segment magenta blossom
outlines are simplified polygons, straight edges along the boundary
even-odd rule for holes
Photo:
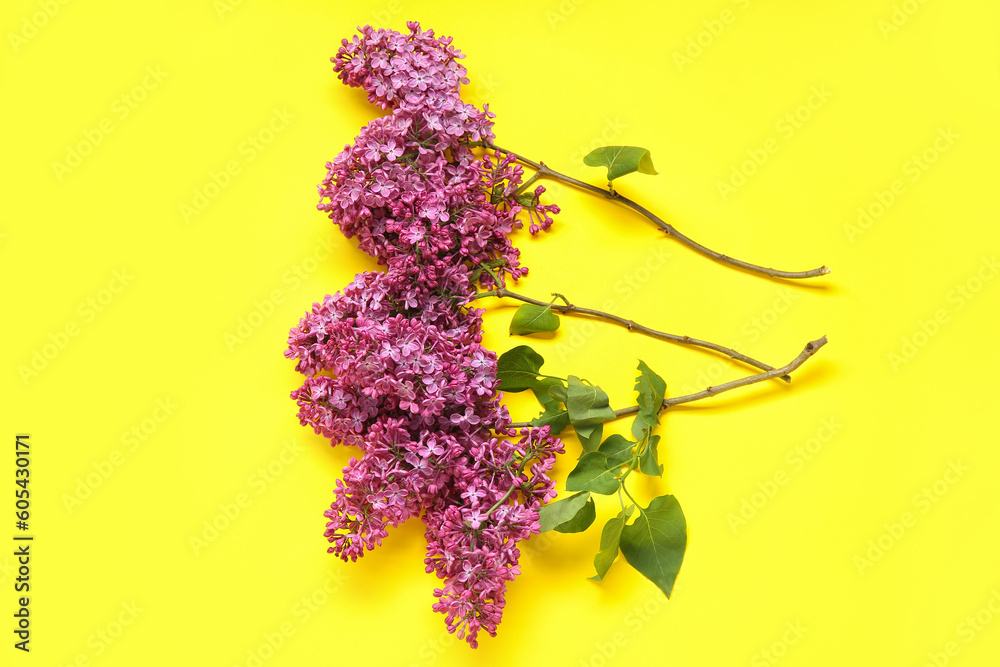
[[[324,532],[331,552],[348,562],[381,544],[389,529],[415,516],[426,522],[426,569],[442,579],[433,609],[446,615],[447,626],[475,647],[480,629],[495,637],[505,603],[506,586],[518,573],[518,543],[539,531],[538,508],[556,495],[548,473],[563,444],[544,427],[514,430],[498,389],[496,354],[482,346],[482,311],[468,306],[479,285],[489,288],[527,274],[510,239],[526,214],[532,235],[549,227],[558,208],[538,202],[543,188],[524,193],[523,173],[511,155],[477,150],[493,140],[493,113],[462,102],[459,91],[469,80],[450,41],[409,22],[407,34],[365,26],[332,57],[335,71],[346,84],[365,89],[368,99],[391,112],[365,125],[354,142],[328,163],[318,207],[386,271],[359,273],[348,287],[314,305],[290,333],[285,354],[307,378],[292,394],[298,405],[300,422],[331,441],[359,447],[337,483]]]

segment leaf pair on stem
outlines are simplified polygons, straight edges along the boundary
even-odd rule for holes
[[[681,564],[686,544],[686,524],[679,504],[672,494],[654,498],[646,508],[635,502],[625,485],[627,477],[634,471],[660,477],[664,467],[659,463],[657,447],[661,436],[654,434],[665,397],[666,383],[641,360],[636,381],[637,409],[631,428],[632,440],[616,433],[603,439],[603,424],[620,416],[610,407],[608,396],[601,388],[573,375],[564,379],[541,374],[544,358],[528,346],[518,346],[501,356],[497,364],[501,390],[511,392],[532,390],[544,408],[543,413],[529,424],[533,426],[549,425],[555,435],[572,425],[582,444],[583,453],[567,478],[566,489],[578,493],[544,506],[539,515],[542,531],[554,530],[566,533],[580,532],[590,527],[596,519],[596,506],[590,494],[619,495],[622,512],[606,523],[602,532],[601,549],[594,559],[596,574],[592,578],[599,581],[605,576],[620,549],[629,564],[652,581],[669,597]],[[627,525],[627,520],[638,509],[638,515],[633,523]],[[622,493],[632,501],[626,506]]]

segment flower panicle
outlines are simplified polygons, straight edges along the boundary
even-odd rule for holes
[[[300,422],[336,445],[343,443],[361,451],[346,464],[325,517],[328,551],[351,562],[380,545],[390,529],[417,515],[426,523],[426,568],[443,580],[432,609],[445,615],[447,626],[475,648],[480,630],[494,637],[505,605],[506,585],[518,575],[519,543],[539,531],[538,508],[556,494],[548,473],[563,444],[544,427],[514,431],[498,390],[497,355],[482,345],[482,311],[467,305],[479,286],[489,289],[527,274],[510,237],[526,215],[532,235],[549,228],[559,207],[541,204],[542,186],[526,194],[523,169],[510,154],[476,148],[493,140],[493,112],[463,102],[459,92],[469,79],[452,42],[410,21],[407,33],[364,26],[351,40],[345,39],[331,62],[343,83],[364,89],[370,101],[390,113],[366,124],[352,143],[329,163],[319,189],[321,210],[386,270],[359,273],[346,288],[314,305],[290,332],[285,355],[307,379],[293,394]]]

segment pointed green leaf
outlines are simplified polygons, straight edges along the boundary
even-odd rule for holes
[[[550,394],[550,390],[555,387],[563,388],[562,380],[555,378],[545,378],[538,381],[531,388],[536,397],[544,408],[543,414],[528,423],[533,426],[550,426],[550,430],[553,435],[558,435],[570,424],[567,410],[560,405],[560,401]]]
[[[534,427],[543,426],[549,426],[552,435],[559,435],[568,427],[570,423],[567,411],[557,407],[555,408],[546,408],[540,416],[530,421],[529,424]]]
[[[535,383],[531,388],[536,397],[544,408],[559,408],[560,401],[550,393],[550,389],[554,387],[562,387],[563,383],[561,379],[557,378],[543,378]]]
[[[555,527],[554,530],[561,533],[575,533],[584,531],[591,526],[596,518],[596,506],[593,499],[588,499],[585,505],[569,520]]]
[[[647,432],[651,432],[653,427],[648,424],[643,416],[638,412],[633,420],[631,427],[631,432],[633,436],[637,441],[641,441],[646,436]]]
[[[621,532],[634,507],[630,505],[606,523],[602,531],[600,546],[600,551],[595,555],[594,562],[596,574],[589,579],[596,581],[602,581],[618,554]]]
[[[652,500],[646,509],[640,509],[640,516],[631,524],[621,530],[620,548],[628,563],[655,584],[669,597],[683,560],[686,544],[686,522],[679,504],[673,495],[665,495]]]
[[[559,382],[555,383],[548,387],[548,394],[558,401],[565,404],[567,399],[567,392],[566,388],[560,380]]]
[[[540,369],[545,360],[529,346],[518,346],[500,356],[497,363],[497,376],[500,381],[500,390],[510,392],[519,392],[530,388],[537,384]]]
[[[547,532],[572,519],[586,504],[590,497],[590,492],[582,492],[550,503],[540,508],[539,513],[540,532]]]
[[[606,495],[611,494],[618,490],[621,482],[614,475],[618,468],[609,466],[605,454],[598,452],[588,452],[581,457],[573,471],[570,472],[567,478],[566,489],[572,491],[589,491]]]
[[[598,451],[605,454],[610,467],[625,465],[632,457],[632,449],[636,443],[628,440],[622,436],[617,434],[612,434],[601,444]]]
[[[574,424],[574,429],[581,443],[584,452],[593,452],[598,450],[603,436],[603,424],[599,423],[594,425],[584,424]]]
[[[607,394],[597,386],[585,384],[577,377],[570,375],[568,380],[566,404],[570,418],[574,425],[590,425],[602,423],[616,418],[614,412],[609,406],[609,400]]]
[[[637,440],[642,438],[644,430],[651,429],[657,425],[660,412],[666,391],[666,383],[662,378],[650,369],[644,362],[640,361],[638,367],[639,374],[634,387],[637,393],[637,402],[640,409],[632,425],[632,434]]]
[[[659,414],[666,391],[666,383],[661,377],[650,369],[644,362],[640,360],[637,369],[639,373],[634,388],[638,394],[638,402],[641,411],[654,416]]]
[[[658,174],[653,166],[649,150],[640,147],[624,146],[603,146],[592,151],[584,158],[584,162],[587,166],[600,167],[607,167],[607,178],[610,182],[621,176],[637,171],[652,175]]]
[[[551,305],[542,306],[526,303],[518,308],[511,321],[508,332],[512,335],[523,335],[535,333],[554,332],[559,328],[560,322],[559,317],[551,310]]]
[[[644,474],[652,476],[661,476],[663,471],[663,467],[658,461],[658,443],[661,437],[657,435],[651,435],[648,442],[639,458],[639,469]]]

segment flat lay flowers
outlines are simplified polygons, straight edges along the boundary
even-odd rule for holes
[[[745,0],[675,3],[514,2],[495,7],[422,1],[145,3],[18,0],[4,4],[5,211],[0,228],[8,380],[1,390],[8,448],[6,547],[0,561],[8,628],[5,665],[298,667],[332,662],[397,667],[668,664],[700,666],[992,665],[1000,651],[1000,455],[991,418],[1000,359],[986,352],[1000,322],[1000,200],[994,195],[1000,142],[1000,2],[767,3]]]
[[[800,272],[778,271],[725,256],[694,241],[614,189],[614,180],[631,173],[656,174],[649,150],[610,145],[590,152],[584,164],[607,169],[607,189],[588,184],[495,144],[493,112],[464,103],[459,92],[468,81],[461,54],[448,39],[410,22],[405,33],[365,26],[330,59],[342,83],[365,90],[368,100],[388,113],[371,121],[327,166],[318,208],[385,269],[359,273],[351,284],[317,302],[290,333],[285,354],[307,378],[293,393],[300,421],[333,444],[358,448],[337,480],[325,530],[329,553],[351,562],[380,545],[390,529],[414,517],[425,524],[425,568],[440,579],[432,609],[444,615],[448,628],[476,648],[480,632],[495,636],[504,611],[506,587],[519,573],[519,543],[542,531],[581,532],[597,519],[593,494],[618,495],[621,511],[604,525],[592,579],[600,582],[619,554],[669,596],[683,560],[687,537],[685,518],[676,497],[664,494],[642,505],[624,484],[632,473],[661,476],[656,428],[663,409],[762,381],[791,381],[788,375],[826,343],[825,337],[812,341],[787,365],[776,368],[722,345],[651,329],[611,313],[576,306],[558,292],[546,303],[510,289],[529,273],[513,240],[525,226],[532,236],[549,230],[560,208],[544,201],[546,189],[535,181],[548,177],[625,204],[692,249],[716,261],[773,277],[802,280],[827,274],[827,267]],[[554,377],[541,373],[544,359],[526,344],[499,355],[483,346],[483,313],[475,301],[491,297],[522,301],[509,326],[512,336],[558,331],[560,313],[603,320],[668,342],[710,349],[761,371],[690,395],[667,397],[665,380],[639,360],[635,406],[613,410],[603,389],[580,376]],[[557,482],[550,474],[556,457],[567,453],[561,434],[571,426],[579,443],[579,462],[562,485],[572,494],[557,500]],[[530,391],[538,398],[543,413],[529,421],[514,422],[502,400],[504,392]],[[603,438],[604,423],[632,415],[631,439],[616,433]]]

